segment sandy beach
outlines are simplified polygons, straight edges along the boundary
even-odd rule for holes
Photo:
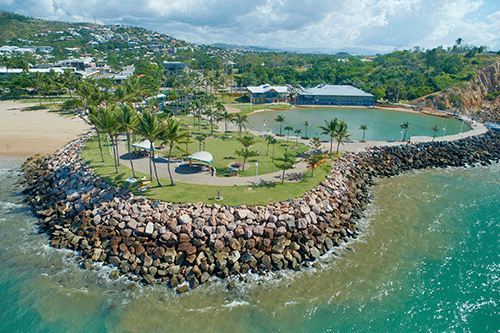
[[[22,111],[23,108],[37,104],[35,103],[22,103],[11,101],[0,101],[0,156],[23,157],[29,157],[37,154],[46,155],[52,153],[80,135],[87,132],[90,128],[84,121],[77,117],[67,116],[63,116],[57,113],[52,113],[47,110],[31,111]]]

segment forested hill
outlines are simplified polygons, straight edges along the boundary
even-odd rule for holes
[[[3,64],[7,62],[15,68],[28,63],[32,65],[46,65],[71,57],[91,55],[96,63],[109,66],[115,71],[119,71],[121,67],[133,64],[138,68],[156,68],[157,72],[153,76],[159,79],[164,74],[160,72],[163,60],[186,62],[191,69],[199,71],[224,86],[231,84],[243,87],[265,84],[311,87],[320,84],[351,85],[373,94],[379,102],[393,103],[420,100],[430,106],[442,109],[477,109],[482,107],[484,100],[491,100],[494,110],[500,97],[500,87],[496,84],[483,84],[484,78],[489,76],[483,70],[500,61],[499,53],[487,53],[485,47],[464,44],[460,37],[452,47],[438,47],[426,50],[416,47],[410,50],[397,51],[387,54],[372,56],[341,54],[315,54],[246,50],[237,50],[226,45],[211,46],[195,45],[165,35],[140,28],[120,25],[104,26],[82,23],[69,23],[46,21],[0,11],[0,45],[25,46],[51,46],[55,49],[49,54],[14,54],[2,58]],[[176,78],[168,75],[161,85],[172,86]],[[480,93],[473,93],[481,86]]]
[[[61,30],[73,27],[74,28],[84,25],[80,23],[78,24],[53,21],[48,21],[29,17],[9,12],[0,11],[0,44],[4,44],[8,40],[20,38],[27,38],[39,32]]]

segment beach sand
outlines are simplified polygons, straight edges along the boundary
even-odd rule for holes
[[[63,116],[57,113],[51,113],[46,110],[30,111],[22,111],[26,106],[36,105],[36,103],[22,103],[11,101],[0,101],[0,156],[23,157],[29,157],[37,154],[44,155],[50,154],[62,147],[68,142],[91,129],[84,121],[75,116]]]

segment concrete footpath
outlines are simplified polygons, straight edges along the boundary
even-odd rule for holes
[[[282,171],[280,171],[268,174],[248,177],[218,177],[212,176],[210,171],[207,166],[196,166],[190,167],[187,160],[173,159],[170,164],[173,181],[187,183],[218,186],[251,186],[257,183],[261,184],[281,181]],[[341,146],[341,150],[351,152],[358,152],[365,151],[375,146],[395,146],[410,143],[428,142],[433,141],[432,137],[421,136],[423,137],[412,137],[410,141],[402,142],[372,141],[360,142],[348,142]],[[472,130],[463,133],[435,138],[434,141],[452,141],[485,133],[489,130],[483,124],[472,121],[465,117],[461,118],[471,124]],[[301,176],[307,169],[307,164],[303,161],[299,161],[293,169],[286,171],[285,182],[296,182],[301,180]],[[167,158],[159,156],[156,160],[157,173],[160,178],[169,179]],[[136,170],[149,175],[149,157],[133,158],[133,163]],[[126,141],[124,137],[119,140],[120,163],[130,168],[130,164],[126,148]],[[322,149],[327,152],[330,146],[330,142],[322,142]],[[237,127],[233,124],[228,124],[228,131],[238,131]],[[258,136],[268,135],[261,132],[250,130],[248,132]],[[307,145],[309,140],[298,139],[298,141]],[[279,140],[285,140],[285,138],[274,136]],[[219,126],[221,132],[225,126]],[[337,144],[334,141],[334,150]],[[293,137],[293,141],[296,141],[296,137]]]

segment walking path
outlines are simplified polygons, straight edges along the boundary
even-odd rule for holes
[[[170,162],[172,177],[175,181],[196,184],[219,186],[240,186],[253,185],[257,182],[260,184],[281,181],[282,171],[278,171],[273,173],[249,177],[216,177],[211,175],[211,172],[207,166],[195,165],[190,167],[188,161],[178,159],[174,159]],[[402,142],[372,141],[365,142],[349,142],[341,146],[343,151],[354,152],[365,151],[375,146],[394,146],[406,144]],[[470,131],[458,134],[441,137],[437,137],[434,141],[452,141],[467,137],[483,134],[489,130],[483,124],[472,121],[465,117],[461,118],[473,125]],[[307,162],[301,161],[295,165],[294,169],[286,171],[285,182],[296,182],[302,180],[301,176],[307,169]],[[159,178],[169,179],[167,158],[159,156],[156,160],[156,165]],[[133,158],[133,163],[136,170],[148,174],[150,173],[149,157]],[[120,163],[129,167],[130,163],[126,151],[126,142],[123,137],[119,142],[119,151],[122,152],[120,159]],[[421,137],[411,137],[411,143],[428,142],[433,141],[432,137],[421,136]],[[230,131],[237,131],[238,129],[236,125],[228,123],[227,129]],[[248,130],[248,132],[257,136],[263,136],[264,133],[252,130]],[[329,150],[330,145],[329,141],[321,143],[324,150]],[[298,139],[298,141],[307,145],[309,140]],[[220,123],[219,131],[224,131],[224,125]],[[284,140],[284,137],[274,136],[279,140]]]

